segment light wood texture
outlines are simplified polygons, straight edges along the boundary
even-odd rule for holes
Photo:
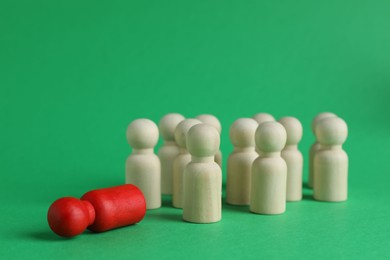
[[[258,124],[259,126],[262,123],[266,122],[270,122],[275,121],[275,119],[271,114],[267,113],[258,113],[252,116],[254,117],[252,117]],[[257,148],[257,146],[255,146],[255,150],[259,155],[260,151]]]
[[[196,223],[213,223],[221,220],[221,211],[222,175],[220,166],[214,162],[214,157],[219,148],[220,142],[220,136],[215,128],[205,124],[199,124],[194,126],[189,130],[187,138],[187,147],[192,157],[191,162],[186,166],[184,174],[184,192],[183,215],[183,220]]]
[[[201,124],[201,121],[194,119],[186,119],[179,123],[175,130],[174,134],[176,142],[180,149],[179,153],[174,160],[173,164],[172,189],[173,193],[172,194],[172,203],[173,207],[179,208],[183,208],[183,196],[184,178],[183,178],[185,166],[191,161],[191,155],[188,153],[187,148],[186,139],[189,129],[195,125]]]
[[[271,114],[265,113],[258,113],[254,115],[253,116],[252,118],[259,124],[263,123],[264,122],[265,122],[275,121],[275,119]]]
[[[159,125],[160,136],[162,137],[164,141],[158,152],[161,164],[161,190],[162,194],[167,195],[172,195],[172,187],[173,179],[172,181],[173,169],[173,163],[175,159],[179,153],[179,148],[174,139],[174,133],[175,129],[179,123],[185,119],[181,114],[171,113],[166,115],[160,120]]]
[[[202,115],[198,115],[196,118],[202,122],[211,126],[213,126],[218,132],[220,136],[221,134],[222,129],[221,124],[217,117],[213,116],[215,115],[207,114],[200,114]],[[222,169],[222,153],[219,149],[215,155],[215,161]]]
[[[316,126],[319,121],[326,118],[333,117],[337,117],[334,113],[326,112],[322,112],[324,113],[320,113],[313,119],[311,127],[313,133],[315,137],[315,141],[311,146],[309,152],[309,169],[308,182],[308,186],[313,189],[314,183],[314,159],[316,152],[320,149],[320,145],[317,140],[317,137],[315,131]]]
[[[330,117],[319,121],[316,126],[316,132],[318,140],[321,145],[321,149],[316,152],[314,160],[314,199],[322,201],[335,202],[343,201],[347,200],[348,186],[348,156],[342,148],[342,145],[346,140],[348,133],[347,125],[343,119],[336,117]]]
[[[154,148],[158,141],[159,133],[157,125],[149,119],[138,119],[129,124],[126,134],[127,140],[130,145],[133,149],[132,153],[128,158],[126,162],[126,183],[133,184],[137,186],[143,192],[146,201],[147,209],[155,209],[161,207],[161,167],[159,158],[154,153]]]
[[[250,211],[260,214],[280,214],[285,212],[286,204],[287,165],[280,155],[281,150],[283,149],[286,143],[286,131],[280,123],[276,122],[264,122],[258,126],[255,135],[255,139],[256,145],[260,153],[259,157],[253,162],[252,169],[251,191],[250,202]]]
[[[287,165],[287,175],[286,198],[287,201],[298,201],[302,200],[302,188],[303,166],[303,158],[302,154],[298,149],[298,144],[301,140],[303,132],[302,126],[300,122],[297,118],[293,117],[284,117],[278,120],[284,127],[286,131],[287,135],[287,139],[286,144],[284,148],[281,153],[282,158],[284,159]]]
[[[226,196],[226,202],[233,205],[249,205],[250,199],[251,177],[251,170],[253,161],[259,156],[254,149],[255,145],[255,132],[259,124],[254,120],[250,118],[240,118],[233,123],[230,129],[230,139],[234,147],[233,151],[229,156],[227,162],[227,173]]]

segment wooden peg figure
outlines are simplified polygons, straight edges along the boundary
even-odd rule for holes
[[[215,128],[205,124],[199,124],[192,127],[189,131],[187,137],[187,147],[192,159],[190,163],[186,166],[184,174],[184,191],[183,218],[185,221],[197,223],[211,223],[221,221],[221,204],[222,182],[222,174],[220,166],[214,161],[214,157],[219,148],[220,142],[220,136]]]
[[[315,130],[319,142],[321,146],[320,150],[316,152],[314,159],[314,199],[322,201],[335,202],[343,201],[347,200],[348,184],[348,156],[342,148],[342,144],[346,141],[348,133],[347,125],[343,119],[336,117],[331,117],[320,120],[317,124]]]
[[[214,127],[218,132],[220,136],[222,129],[221,124],[217,117],[213,116],[215,115],[207,114],[202,114],[195,117],[203,123],[207,124]],[[215,156],[215,161],[222,169],[222,152],[219,150],[218,150]]]
[[[287,166],[285,162],[281,157],[281,151],[284,147],[286,143],[286,131],[280,123],[276,122],[264,122],[258,126],[255,135],[256,146],[260,152],[259,156],[253,163],[252,168],[252,172],[250,204],[250,211],[259,214],[280,214],[285,212],[286,204],[286,193],[287,171]]]
[[[173,172],[173,163],[175,159],[179,153],[179,148],[174,138],[174,133],[175,129],[179,123],[185,119],[181,114],[171,113],[166,115],[160,120],[159,125],[159,130],[164,142],[159,150],[158,155],[160,159],[161,163],[161,190],[162,194],[167,195],[172,195],[172,186],[173,182],[172,178]]]
[[[284,148],[281,153],[282,158],[284,159],[287,165],[287,176],[286,197],[287,201],[300,201],[302,198],[302,188],[303,166],[303,158],[302,154],[298,149],[298,144],[302,137],[303,128],[300,122],[297,118],[293,117],[282,117],[279,121],[284,127],[286,131],[287,135],[287,139],[286,144]]]
[[[252,117],[258,124],[259,125],[265,122],[271,122],[276,121],[274,117],[271,114],[267,113],[258,113],[254,115]],[[255,145],[255,150],[258,154],[259,152],[256,146]]]
[[[264,122],[265,122],[275,121],[275,119],[271,114],[265,113],[258,113],[254,115],[253,116],[252,118],[259,124],[263,123]]]
[[[126,183],[136,185],[143,193],[145,197],[147,209],[155,209],[161,207],[161,171],[160,160],[154,153],[154,148],[158,141],[159,133],[158,128],[154,122],[148,119],[138,119],[129,124],[126,134],[128,142],[133,149],[132,153],[128,158],[126,162]]]
[[[184,170],[186,166],[191,160],[191,155],[188,153],[187,148],[186,138],[188,132],[191,127],[197,124],[201,124],[201,121],[194,119],[186,119],[179,123],[174,132],[174,135],[176,142],[180,148],[179,153],[176,157],[173,164],[173,174],[172,178],[173,182],[172,205],[176,208],[183,208],[183,200],[184,174]]]
[[[315,137],[315,141],[312,145],[309,152],[309,167],[308,184],[309,188],[313,188],[314,184],[314,158],[316,153],[320,148],[320,144],[317,140],[317,136],[315,131],[317,123],[323,119],[331,117],[338,117],[334,114],[329,112],[325,112],[318,114],[313,120],[311,125],[312,131]]]
[[[226,203],[234,205],[249,205],[250,199],[251,177],[251,169],[253,161],[259,156],[255,150],[255,132],[259,124],[254,120],[250,118],[240,118],[234,122],[230,129],[230,138],[234,148],[233,152],[229,156],[227,162],[227,173],[226,196]]]

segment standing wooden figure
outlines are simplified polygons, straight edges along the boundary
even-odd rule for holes
[[[346,141],[348,133],[347,125],[343,119],[336,117],[331,117],[319,121],[316,127],[316,132],[318,140],[321,145],[321,149],[315,154],[314,163],[314,199],[322,201],[335,202],[343,201],[347,200],[348,184],[348,156],[342,148],[342,144]]]
[[[298,144],[301,140],[303,131],[302,126],[300,122],[297,118],[293,117],[283,117],[278,121],[283,125],[285,129],[287,134],[287,138],[286,145],[281,153],[282,158],[284,159],[287,165],[287,180],[286,197],[287,201],[300,201],[302,198],[302,188],[303,166],[303,158],[302,154],[298,149]]]
[[[240,118],[234,122],[230,129],[230,138],[234,148],[233,152],[229,156],[227,162],[227,173],[226,196],[226,202],[233,205],[249,205],[250,199],[251,177],[251,169],[253,161],[259,156],[255,150],[255,134],[258,124],[256,121],[250,118]]]
[[[260,214],[280,214],[285,212],[286,204],[286,192],[287,170],[287,166],[285,162],[281,157],[281,151],[284,147],[286,143],[286,131],[280,123],[276,122],[265,122],[260,124],[255,133],[255,139],[256,145],[260,153],[259,157],[253,162],[252,171],[250,206],[250,211]]]
[[[172,187],[173,179],[172,181],[173,169],[173,163],[175,159],[179,153],[179,148],[174,138],[174,131],[176,127],[179,123],[185,119],[181,114],[171,113],[166,115],[160,120],[159,124],[159,128],[160,134],[164,140],[163,144],[159,150],[158,155],[160,159],[161,163],[161,190],[162,194],[167,195],[172,195]]]
[[[189,130],[187,138],[187,146],[192,158],[190,163],[186,166],[184,174],[184,191],[183,218],[185,221],[197,223],[211,223],[221,221],[221,204],[222,182],[222,174],[221,169],[218,164],[214,161],[214,157],[219,148],[220,142],[220,136],[216,129],[206,124],[200,124],[194,126]]]
[[[309,167],[308,186],[313,189],[314,183],[314,158],[316,153],[320,148],[320,144],[317,140],[317,136],[315,131],[317,123],[323,119],[331,117],[338,117],[334,114],[329,112],[325,112],[318,114],[314,119],[311,126],[312,127],[312,131],[316,139],[314,143],[312,145],[309,152]]]
[[[275,119],[271,114],[265,113],[258,113],[254,115],[253,116],[252,118],[259,124],[263,123],[264,122],[265,122],[275,121]]]
[[[186,139],[188,132],[190,128],[197,124],[201,124],[201,121],[194,119],[186,119],[179,123],[175,130],[174,134],[176,142],[180,149],[179,153],[176,157],[173,164],[173,186],[172,201],[173,207],[179,208],[183,208],[183,200],[184,174],[184,170],[186,166],[191,160],[191,155],[188,153]]]
[[[267,113],[258,113],[254,115],[252,117],[258,124],[259,125],[265,122],[271,122],[276,121],[274,117],[271,114]],[[255,151],[259,154],[260,152],[255,145]]]
[[[137,119],[128,126],[126,134],[128,142],[133,149],[132,153],[128,158],[126,162],[126,183],[135,185],[141,190],[145,197],[147,209],[155,209],[161,207],[161,167],[159,158],[154,153],[154,148],[158,141],[159,133],[158,128],[154,122],[148,119]]]
[[[213,116],[215,115],[207,114],[200,114],[202,115],[198,115],[196,118],[201,121],[201,122],[211,126],[213,126],[218,132],[220,136],[221,134],[222,129],[221,124],[217,117]],[[222,169],[222,153],[218,148],[218,150],[215,156],[215,161]]]

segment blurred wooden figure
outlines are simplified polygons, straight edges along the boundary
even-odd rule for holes
[[[173,164],[173,177],[172,175],[173,184],[172,203],[173,207],[179,208],[183,208],[183,193],[184,179],[183,181],[184,170],[186,166],[191,160],[191,155],[188,153],[186,139],[189,129],[193,126],[197,124],[201,124],[201,121],[194,119],[185,119],[177,125],[174,134],[175,139],[180,149],[179,153],[176,157]]]
[[[287,165],[287,175],[286,198],[287,201],[300,201],[302,198],[302,188],[303,166],[303,158],[302,154],[298,149],[298,144],[301,140],[303,131],[302,126],[300,122],[297,118],[293,117],[282,117],[279,121],[284,127],[286,131],[287,135],[287,139],[286,144],[284,148],[281,153],[282,158],[284,159]]]
[[[267,113],[258,113],[254,115],[253,116],[252,118],[259,124],[263,123],[264,122],[276,121],[275,120],[275,119],[271,114]]]
[[[207,114],[202,114],[195,117],[203,123],[207,124],[214,127],[218,132],[220,136],[221,135],[221,131],[222,129],[221,124],[217,117],[213,116],[215,115]],[[219,150],[218,150],[215,156],[215,161],[222,169],[222,152]]]
[[[233,152],[229,156],[227,162],[227,171],[226,202],[233,205],[249,205],[250,199],[251,177],[251,169],[253,161],[259,156],[255,150],[255,132],[259,124],[254,120],[250,118],[240,118],[234,122],[230,129],[230,138],[234,148]]]
[[[179,148],[174,138],[174,133],[175,129],[179,123],[185,119],[181,114],[171,113],[166,115],[160,120],[159,125],[159,130],[164,142],[159,150],[158,155],[160,159],[161,163],[161,190],[162,194],[168,195],[172,195],[172,187],[173,179],[172,181],[173,169],[173,163],[175,159],[179,153]]]
[[[312,145],[309,152],[309,169],[308,182],[308,186],[313,189],[314,183],[314,158],[316,153],[320,148],[320,144],[317,140],[317,136],[315,131],[317,123],[321,120],[326,118],[333,117],[338,117],[334,114],[329,112],[324,112],[319,114],[313,119],[311,127],[312,127],[312,131],[315,137],[315,141]]]
[[[335,202],[343,201],[347,200],[348,186],[348,156],[342,148],[342,144],[346,141],[348,133],[348,129],[347,125],[343,119],[336,117],[330,117],[319,121],[316,126],[316,132],[318,140],[321,145],[321,149],[316,152],[314,160],[314,199],[322,201]]]
[[[252,116],[252,117],[258,124],[259,125],[265,122],[269,122],[276,121],[274,117],[271,114],[267,113],[258,113]],[[255,145],[255,150],[258,154],[259,152],[259,151]]]

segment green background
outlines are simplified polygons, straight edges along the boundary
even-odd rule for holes
[[[2,0],[0,4],[0,209],[0,259],[34,258],[38,259],[115,258],[131,259],[158,258],[298,258],[388,258],[390,254],[389,162],[390,132],[390,1],[195,1],[18,1]],[[304,136],[300,148],[305,157],[305,181],[307,176],[307,153],[313,138],[310,128],[311,119],[321,111],[332,111],[345,119],[349,126],[349,137],[344,147],[350,157],[349,200],[345,203],[322,203],[311,200],[311,190],[304,188],[304,201],[288,204],[286,213],[279,216],[262,216],[248,213],[248,208],[223,205],[223,220],[218,224],[200,225],[181,222],[181,211],[171,208],[169,198],[164,198],[164,208],[147,212],[145,219],[137,225],[99,234],[86,233],[73,239],[61,239],[51,232],[46,221],[46,212],[52,201],[63,196],[80,196],[88,190],[122,184],[124,180],[124,162],[131,151],[125,139],[125,130],[130,121],[144,116],[157,122],[167,112],[179,112],[190,118],[202,113],[213,113],[221,120],[223,127],[221,146],[225,164],[232,147],[229,141],[229,126],[238,117],[249,117],[258,112],[270,112],[277,118],[287,115],[299,117],[304,127]]]

